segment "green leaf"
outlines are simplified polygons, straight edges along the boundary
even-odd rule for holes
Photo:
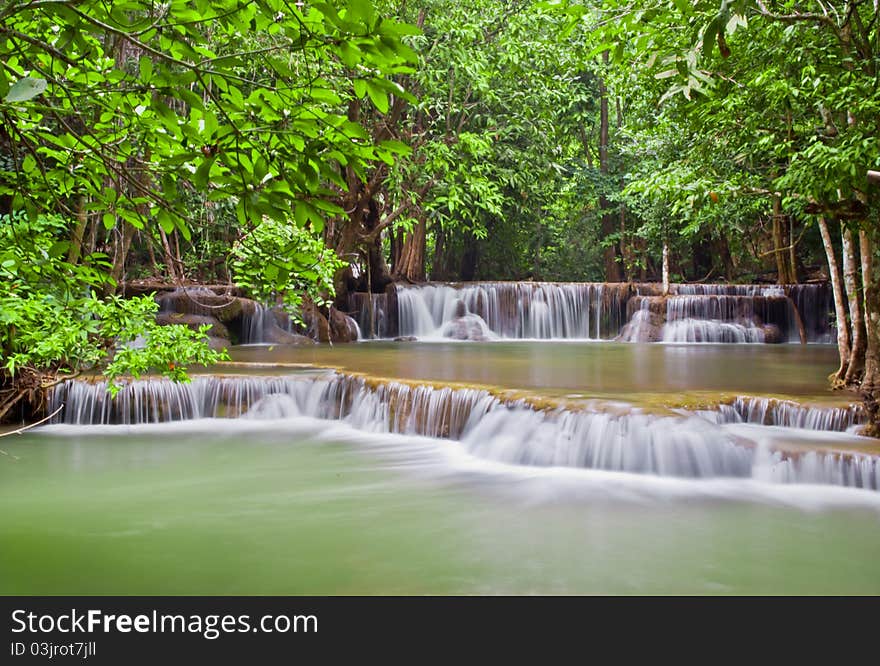
[[[11,103],[27,101],[39,95],[45,91],[47,87],[47,82],[45,79],[26,76],[21,79],[11,86],[3,101]]]
[[[382,114],[386,114],[389,109],[389,102],[387,93],[376,85],[371,81],[368,81],[366,85],[368,94],[372,102],[375,106]]]
[[[389,151],[395,153],[402,155],[409,155],[412,151],[412,147],[401,141],[391,139],[393,140],[388,140],[382,141],[379,145]]]
[[[211,168],[216,160],[216,156],[213,156],[202,161],[192,178],[193,185],[200,189],[204,189],[208,182],[210,174]]]
[[[143,55],[139,60],[139,66],[140,80],[144,83],[148,83],[151,81],[153,72],[153,63],[149,56]]]

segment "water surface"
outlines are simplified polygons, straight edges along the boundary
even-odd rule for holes
[[[665,394],[672,392],[721,391],[754,395],[779,394],[824,400],[851,400],[851,395],[831,394],[826,377],[837,368],[837,348],[830,345],[691,345],[653,344],[649,345],[603,342],[542,342],[506,341],[481,343],[372,342],[357,344],[301,347],[256,345],[232,348],[232,356],[235,361],[273,363],[310,363],[333,366],[378,376],[406,379],[477,383],[514,389],[528,389],[550,394],[577,392],[590,395],[627,397],[636,394]]]
[[[344,425],[299,418],[265,423],[208,420],[151,426],[57,426],[3,441],[8,454],[0,456],[0,594],[568,594],[803,593],[880,594],[880,494],[821,486],[783,486],[738,479],[691,481],[615,473],[502,465],[470,457],[453,441],[360,433]]]

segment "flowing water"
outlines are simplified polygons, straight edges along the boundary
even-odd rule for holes
[[[742,479],[696,481],[581,470],[506,465],[474,458],[450,441],[359,432],[349,426],[300,417],[282,421],[212,420],[145,426],[55,426],[14,439],[0,462],[0,591],[4,593],[246,594],[601,593],[627,594],[736,593],[880,593],[880,493],[820,486],[783,486]]]
[[[440,283],[397,287],[390,300],[388,293],[367,298],[360,294],[350,305],[367,337],[415,337],[421,339],[525,339],[612,340],[623,334],[623,340],[638,342],[735,343],[792,342],[832,342],[834,337],[830,324],[831,301],[828,285],[790,285],[784,286],[672,284],[668,298],[658,284],[600,283],[479,282],[471,283]],[[642,309],[645,299],[657,300],[656,335],[633,339],[624,332],[625,325]],[[474,335],[456,323],[467,317],[480,323]]]
[[[825,293],[819,288],[678,285],[672,297],[658,300],[655,286],[566,285],[485,283],[478,285],[435,285],[376,295],[360,303],[363,330],[390,337],[405,331],[434,341],[320,346],[247,345],[231,350],[234,361],[197,376],[187,386],[150,378],[127,384],[113,402],[101,382],[77,381],[56,388],[49,408],[62,407],[53,424],[0,441],[0,594],[487,594],[880,593],[880,445],[855,433],[864,416],[859,407],[828,393],[824,379],[837,365],[833,345],[679,344],[669,340],[757,342],[759,337],[828,339]],[[244,339],[259,340],[264,311],[255,310]],[[493,342],[436,342],[451,330]],[[635,340],[667,340],[662,346],[608,341],[623,330]]]

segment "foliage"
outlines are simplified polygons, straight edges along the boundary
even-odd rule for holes
[[[150,224],[190,237],[185,191],[198,190],[208,202],[233,200],[239,225],[258,225],[264,216],[286,223],[293,209],[296,223],[320,234],[326,216],[342,212],[332,201],[344,183],[338,165],[348,165],[361,174],[368,162],[392,157],[398,148],[372,145],[362,127],[348,119],[342,98],[346,87],[384,109],[389,94],[406,94],[389,76],[408,71],[409,52],[399,39],[413,28],[378,16],[366,0],[297,4],[281,0],[237,1],[178,0],[160,5],[148,0],[113,3],[87,0],[80,2],[7,3],[0,13],[4,28],[0,48],[0,116],[11,162],[0,174],[0,194],[11,197],[11,210],[26,210],[32,218],[49,206],[73,218],[75,198],[83,195],[107,228],[126,223],[140,229]]]
[[[102,297],[97,292],[107,284],[106,258],[91,255],[80,265],[71,265],[62,258],[68,243],[57,236],[66,230],[66,222],[58,216],[41,216],[32,222],[24,215],[0,217],[0,311],[0,363],[4,372],[13,379],[24,367],[60,375],[103,369],[110,381],[112,393],[119,389],[114,381],[126,373],[136,377],[152,369],[176,380],[185,380],[187,366],[193,364],[206,365],[225,358],[225,354],[210,350],[204,344],[205,330],[195,332],[184,326],[158,326],[154,320],[158,305],[149,297],[125,299],[116,296]]]
[[[334,295],[333,277],[336,272],[346,264],[337,257],[333,251],[325,247],[322,241],[299,227],[267,218],[233,247],[233,276],[236,282],[265,302],[282,302],[291,316],[297,317],[304,295],[320,305]]]

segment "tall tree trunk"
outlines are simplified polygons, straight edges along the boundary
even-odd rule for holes
[[[862,228],[859,234],[863,287],[866,339],[865,368],[862,386],[863,391],[880,395],[880,274],[875,270],[874,259],[874,253],[876,230],[869,230]]]
[[[116,283],[120,282],[124,274],[125,263],[135,230],[135,226],[123,221],[119,230],[114,245],[114,259],[111,272],[111,276]]]
[[[609,113],[607,89],[604,78],[600,78],[598,83],[600,99],[600,122],[599,153],[600,171],[603,175],[607,175],[609,171],[609,158],[608,154],[609,140]],[[621,279],[620,265],[618,261],[617,243],[610,243],[604,250],[605,281],[618,283]],[[607,243],[609,237],[615,233],[615,223],[613,214],[609,211],[610,203],[604,193],[600,197],[599,202],[602,213],[601,229],[603,238]],[[607,50],[602,54],[603,62],[607,67],[609,60],[609,54]]]
[[[163,250],[166,272],[173,282],[178,282],[183,277],[178,275],[177,267],[174,258],[171,247],[169,243],[167,235],[161,227],[159,230]]]
[[[786,239],[788,235],[786,231],[785,219],[781,212],[781,204],[780,197],[774,195],[772,204],[773,206],[773,215],[772,222],[774,253],[777,269],[777,280],[778,284],[791,284],[791,279],[789,269],[788,255],[785,249],[787,244]]]
[[[479,250],[476,239],[467,239],[465,250],[462,257],[460,275],[461,281],[471,281],[475,279],[477,265],[479,254]]]
[[[421,282],[425,280],[426,221],[424,216],[420,216],[411,233],[405,235],[398,249],[397,261],[394,265],[393,276],[399,278],[413,282]]]
[[[845,378],[846,385],[854,385],[859,383],[864,369],[866,345],[866,335],[862,303],[862,296],[858,277],[859,264],[856,258],[856,249],[852,230],[843,225],[842,240],[844,281],[848,300],[852,333],[852,342],[851,353]]]
[[[874,252],[877,240],[877,230],[862,227],[859,234],[862,265],[862,273],[864,293],[867,347],[865,357],[865,369],[861,389],[861,393],[867,414],[867,426],[864,434],[880,436],[880,273],[876,269],[874,262]]]
[[[791,284],[795,284],[799,282],[798,276],[796,246],[794,219],[790,215],[788,219],[789,241],[790,278],[791,280]]]
[[[431,272],[430,279],[435,280],[441,279],[445,275],[446,255],[446,234],[441,224],[435,222],[433,229],[434,239],[434,252],[432,260]]]
[[[838,264],[827,223],[824,217],[819,217],[818,223],[829,268],[829,274],[832,288],[837,324],[837,342],[840,360],[840,365],[838,370],[833,376],[832,382],[836,385],[842,384],[845,378],[851,352],[851,346],[850,335],[846,313],[846,307]]]

